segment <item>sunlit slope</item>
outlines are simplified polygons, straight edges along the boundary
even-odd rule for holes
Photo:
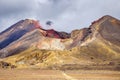
[[[9,57],[4,59],[4,61],[15,65],[18,67],[16,68],[29,68],[27,67],[31,68],[29,67],[38,68],[54,68],[54,66],[60,67],[61,65],[68,64],[74,64],[75,61],[77,61],[78,63],[79,59],[74,58],[70,55],[72,54],[71,52],[66,50],[67,51],[52,50],[41,50],[34,48],[30,48],[16,55],[12,56]]]

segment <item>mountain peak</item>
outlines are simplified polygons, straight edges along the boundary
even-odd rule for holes
[[[24,22],[29,24],[33,24],[35,28],[42,28],[40,25],[39,21],[31,19],[25,19]]]
[[[25,34],[36,29],[40,29],[43,27],[40,26],[38,21],[29,19],[24,19],[26,20],[22,20],[13,25],[4,31],[0,33],[0,47],[1,49],[7,46],[14,41],[15,41],[21,37]]]
[[[97,20],[93,21],[91,25],[91,26],[97,24],[101,23],[108,20],[108,21],[113,19],[116,20],[117,20],[117,19],[109,15],[106,15],[102,17]]]
[[[113,18],[113,17],[109,15],[105,15],[101,18]]]
[[[120,21],[117,19],[109,15],[106,15],[98,19],[99,19],[92,22],[90,26],[91,29],[96,29],[96,30],[100,28],[100,25],[104,24],[105,25],[105,24],[108,25],[108,24],[116,24],[116,22]],[[104,23],[106,23],[104,24]],[[111,27],[113,27],[111,26]]]

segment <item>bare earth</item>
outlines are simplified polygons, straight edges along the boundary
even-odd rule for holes
[[[53,70],[47,70],[31,69],[19,70],[13,69],[15,70],[8,70],[0,69],[0,80],[120,80],[120,71],[113,71],[97,70],[69,70],[65,71]]]

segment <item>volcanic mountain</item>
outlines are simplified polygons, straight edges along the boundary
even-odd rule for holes
[[[27,20],[22,20],[15,24],[11,26],[11,27],[0,33],[0,47],[1,49],[5,47],[14,41],[18,39],[28,32],[29,32],[35,29],[40,28],[41,28],[39,25],[37,21],[26,19]]]
[[[91,59],[98,59],[96,60],[100,59],[101,61],[101,59],[105,60],[107,59],[112,60],[113,58],[118,59],[120,56],[120,34],[119,36],[120,32],[120,21],[112,17],[107,15],[108,16],[104,16],[98,20],[93,22],[89,28],[86,28],[76,31],[73,31],[72,34],[74,41],[73,42],[70,47],[75,47],[73,46],[79,47],[79,51],[75,52],[77,53],[81,56],[84,56],[81,58],[85,57],[88,57],[89,59],[93,58]],[[78,32],[76,36],[75,35],[75,32]],[[85,55],[89,55],[90,56],[85,56]],[[74,38],[74,36],[75,36],[75,39]],[[79,36],[80,35],[82,36]]]
[[[120,22],[119,20],[108,15],[106,15],[99,19],[100,20],[95,21],[91,24],[89,28],[85,28],[78,30],[73,30],[70,34],[65,32],[59,32],[52,29],[50,30],[46,30],[41,27],[37,21],[33,20],[26,19],[19,22],[14,25],[1,33],[0,34],[0,48],[1,48],[0,52],[0,56],[4,62],[14,65],[18,68],[29,68],[27,67],[36,68],[41,68],[39,69],[45,68],[54,69],[52,68],[61,69],[77,69],[86,68],[86,67],[90,69],[119,69],[120,67]]]
[[[48,37],[62,38],[66,38],[70,36],[68,33],[62,32],[58,32],[52,29],[50,30],[41,29],[43,28],[40,26],[38,21],[27,19],[23,20],[22,20],[11,26],[11,27],[0,33],[0,49],[4,48],[10,44],[11,43],[15,41],[20,38],[27,33],[33,31],[37,29],[40,29],[41,30],[41,34]]]

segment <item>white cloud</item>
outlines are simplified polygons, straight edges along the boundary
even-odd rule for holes
[[[104,15],[108,15],[106,14],[113,16],[117,18],[120,18],[119,13],[120,15],[120,10],[119,12],[120,6],[120,0],[84,0],[0,0],[0,31],[1,31],[5,29],[14,23],[22,19],[28,18],[37,19],[41,21],[42,26],[45,26],[45,22],[48,20],[49,20],[53,21],[54,25],[53,25],[56,30],[67,31],[69,32],[74,29],[79,29],[83,27],[88,27],[92,21],[93,21],[99,18]]]
[[[37,0],[38,3],[43,4],[48,4],[49,0]]]

